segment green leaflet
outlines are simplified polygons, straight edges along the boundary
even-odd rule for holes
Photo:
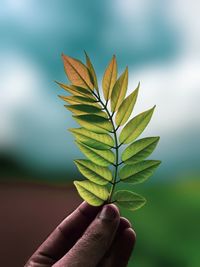
[[[130,165],[126,165],[120,169],[119,174],[120,179],[124,182],[135,184],[143,182],[149,178],[153,173],[158,166],[159,166],[161,162],[160,161],[152,160],[144,160],[146,161],[142,161],[135,164]]]
[[[128,209],[133,211],[138,209],[145,205],[146,201],[145,198],[138,194],[125,190],[118,190],[120,191],[116,191],[114,195],[114,200],[121,206]]]
[[[117,126],[121,126],[125,124],[129,118],[135,105],[137,98],[140,84],[138,84],[138,87],[125,99],[124,100],[120,106],[116,114],[115,121],[115,122]]]
[[[110,132],[113,130],[111,122],[107,119],[103,117],[96,115],[84,114],[86,115],[73,116],[78,123],[83,127],[94,132],[99,133],[105,133]]]
[[[107,199],[109,194],[107,187],[100,185],[98,185],[90,181],[86,181],[74,181],[74,185],[75,185],[81,197],[91,205],[95,206],[99,206],[103,204]]]
[[[113,87],[116,81],[117,77],[117,66],[116,57],[114,56],[113,55],[112,59],[107,67],[103,77],[102,84],[103,91],[105,100],[109,100],[113,89]]]
[[[142,113],[141,113],[129,121],[126,125],[122,130],[120,134],[119,139],[120,143],[128,144],[129,143],[136,139],[144,130],[148,124],[152,116],[155,106],[154,107]]]
[[[89,71],[90,76],[93,84],[94,84],[94,86],[98,91],[98,86],[97,77],[93,66],[89,57],[85,51],[86,60],[86,64]]]
[[[81,142],[81,143],[86,145],[92,148],[99,150],[107,150],[111,148],[110,146],[109,148],[109,146],[102,143],[98,141],[96,141],[93,139],[91,139],[85,136],[83,136],[79,134],[74,134],[75,137],[77,141]]]
[[[122,152],[122,157],[121,155],[122,160],[125,164],[129,164],[136,163],[136,162],[144,160],[146,158],[152,153],[156,146],[160,138],[158,137],[148,137],[136,141],[130,145]]]
[[[75,164],[80,172],[87,180],[83,181],[75,181],[74,183],[81,197],[91,205],[96,206],[116,202],[121,206],[134,211],[144,205],[146,201],[143,197],[133,192],[125,190],[116,191],[118,183],[123,182],[123,186],[131,187],[127,183],[137,184],[143,182],[151,176],[160,163],[160,161],[154,160],[146,160],[155,148],[159,140],[159,137],[148,137],[136,140],[144,130],[150,121],[155,107],[145,111],[132,118],[132,112],[136,103],[140,85],[126,97],[128,81],[128,68],[117,78],[117,64],[116,57],[113,56],[104,73],[102,81],[102,92],[99,91],[97,76],[94,68],[89,56],[85,51],[86,62],[86,66],[79,60],[63,55],[64,67],[69,80],[70,85],[56,82],[57,84],[71,95],[63,96],[59,97],[69,104],[64,106],[73,113],[73,118],[80,124],[81,128],[69,129],[73,134],[77,145],[81,151],[88,159],[83,159],[75,160]],[[123,150],[123,144],[130,144]]]
[[[75,129],[69,129],[75,136],[77,140],[86,145],[93,148],[103,150],[107,150],[114,146],[114,141],[112,137],[110,135],[106,134],[98,134],[88,130],[84,128],[79,128]]]
[[[126,94],[128,82],[128,68],[126,68],[124,72],[122,74],[117,80],[113,88],[111,96],[111,111],[113,112],[117,110],[118,110],[119,107],[124,99],[124,98]]]
[[[106,113],[102,111],[102,109],[98,107],[85,104],[77,104],[73,105],[65,105],[66,108],[70,111],[77,115],[89,114],[92,113],[90,114],[95,114],[102,117],[107,118],[108,118],[108,117]]]
[[[72,105],[79,104],[84,104],[91,105],[96,107],[101,108],[101,107],[96,100],[93,99],[80,96],[61,96],[59,95],[60,98],[66,102]]]
[[[112,181],[112,174],[110,170],[106,167],[103,167],[96,164],[90,161],[90,160],[81,159],[79,160],[75,160],[75,162],[79,170],[86,178],[95,183],[100,185],[104,185],[108,184],[109,181]]]
[[[83,96],[89,98],[91,98],[95,100],[95,97],[90,93],[92,92],[84,88],[72,85],[68,85],[61,83],[60,83],[56,81],[56,82],[61,88],[70,93],[73,95],[78,96]]]
[[[90,75],[88,70],[86,66],[79,60],[73,58],[66,55],[62,54],[62,56],[64,64],[65,71],[69,79],[73,85],[79,86],[84,88],[93,89],[94,87],[90,78]]]
[[[110,150],[99,150],[91,148],[85,145],[80,143],[81,142],[76,142],[79,148],[84,155],[93,162],[100,166],[106,167],[114,163],[115,159],[115,157],[114,153]]]

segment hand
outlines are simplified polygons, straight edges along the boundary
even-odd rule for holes
[[[95,267],[126,267],[135,242],[135,234],[128,220],[119,216],[119,212],[116,206],[112,204],[108,204],[102,207],[93,207],[84,202],[61,223],[31,257],[25,266],[26,267]]]

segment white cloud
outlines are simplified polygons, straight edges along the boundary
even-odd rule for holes
[[[38,86],[35,81],[42,80],[36,69],[36,67],[32,66],[25,58],[20,56],[16,53],[12,53],[9,51],[7,52],[1,53],[1,59],[0,66],[1,78],[0,101],[0,148],[15,143],[17,122],[16,119],[16,113],[19,109],[22,110],[27,109],[31,102],[37,98],[37,90]]]
[[[200,119],[200,109],[198,101],[200,98],[200,77],[199,73],[200,65],[200,61],[190,58],[181,58],[168,65],[152,65],[147,68],[141,69],[137,72],[133,71],[130,80],[129,85],[136,85],[136,81],[141,81],[141,86],[140,95],[136,111],[138,112],[142,110],[157,104],[157,106],[154,117],[152,121],[154,130],[158,130],[161,134],[174,134],[180,130],[186,129],[192,125],[196,128],[196,124]]]
[[[64,159],[63,154],[67,153],[64,145],[67,137],[65,132],[64,119],[64,109],[60,102],[60,109],[59,111],[58,101],[56,101],[56,91],[54,100],[50,94],[51,88],[47,92],[47,80],[45,80],[45,73],[36,65],[34,65],[32,61],[18,53],[7,51],[5,51],[0,55],[1,59],[0,71],[1,75],[0,104],[0,147],[1,151],[5,151],[9,150],[25,163],[32,164],[36,164],[46,166],[52,166],[53,168],[57,165],[63,164]],[[50,164],[50,162],[54,162],[54,164]],[[52,82],[52,88],[54,85]]]

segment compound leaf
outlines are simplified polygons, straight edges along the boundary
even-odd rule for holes
[[[139,140],[136,141],[130,145],[122,152],[122,157],[121,155],[122,161],[126,164],[132,164],[143,160],[149,156],[152,153],[156,146],[160,138],[158,137],[146,137],[148,138],[143,138]]]
[[[102,86],[104,95],[104,97],[106,101],[110,99],[114,84],[115,84],[117,77],[117,64],[115,55],[114,55],[111,60],[108,66],[105,71],[102,82]]]
[[[62,56],[64,64],[65,71],[68,78],[72,83],[74,85],[79,86],[84,88],[93,89],[94,87],[94,85],[92,84],[89,72],[86,66],[79,60],[73,58],[66,55],[62,54]]]
[[[106,167],[114,163],[115,159],[115,157],[114,153],[110,150],[99,150],[91,148],[85,145],[80,143],[81,142],[76,142],[79,148],[85,156],[93,162],[100,166]]]
[[[141,183],[148,179],[154,172],[156,168],[160,165],[161,161],[151,160],[146,160],[130,165],[126,165],[120,169],[119,174],[120,179],[124,182],[135,184]]]
[[[119,141],[122,143],[127,144],[131,142],[137,138],[144,130],[148,124],[152,116],[155,106],[154,107],[142,113],[141,113],[129,121],[122,130],[119,137]]]
[[[111,122],[107,119],[103,117],[93,114],[83,114],[85,115],[73,116],[78,123],[83,127],[94,132],[99,133],[104,133],[111,132],[113,129]]]
[[[108,184],[109,181],[112,181],[112,174],[110,170],[106,167],[103,167],[98,165],[94,163],[89,160],[83,159],[78,159],[80,160],[75,160],[75,163],[79,170],[86,178],[95,183],[100,185],[104,185]]]
[[[84,144],[88,146],[96,149],[105,150],[109,149],[114,146],[114,141],[112,137],[108,134],[98,134],[88,130],[84,128],[71,128],[73,129],[69,129],[75,136],[77,140]]]
[[[145,205],[146,201],[144,197],[138,194],[125,190],[118,190],[120,191],[116,191],[114,195],[114,199],[120,206],[128,209],[133,211],[138,209]]]
[[[129,118],[135,105],[137,98],[140,84],[138,84],[138,87],[125,99],[124,100],[120,106],[116,114],[115,121],[117,126],[121,126],[125,124]]]
[[[113,112],[117,110],[121,104],[124,99],[124,98],[126,94],[128,82],[128,68],[126,68],[124,72],[122,74],[117,80],[113,88],[111,96],[111,111]]]
[[[94,67],[87,53],[85,51],[86,65],[74,58],[62,54],[65,71],[71,84],[69,85],[57,82],[57,84],[71,95],[63,96],[58,96],[69,104],[64,106],[73,113],[73,118],[82,126],[77,129],[69,129],[75,137],[76,143],[80,150],[88,159],[79,159],[74,161],[78,169],[87,180],[85,181],[75,181],[74,183],[81,197],[91,205],[98,206],[103,204],[116,202],[121,206],[133,210],[139,209],[147,202],[143,197],[137,194],[126,190],[122,190],[115,192],[115,185],[120,182],[136,184],[144,181],[150,177],[161,162],[154,160],[145,160],[154,150],[159,140],[159,137],[153,137],[145,138],[135,141],[144,130],[150,121],[156,106],[139,114],[128,121],[136,103],[140,85],[140,82],[136,89],[126,97],[128,81],[128,67],[117,80],[117,64],[115,56],[113,56],[104,73],[102,81],[102,86],[105,103],[101,96],[101,92],[99,92],[97,77]],[[123,144],[128,144],[132,143],[122,152],[120,164],[118,161],[118,148]],[[113,177],[109,165],[114,165],[114,179]],[[118,135],[117,129],[123,125],[122,132]],[[122,163],[125,164],[121,169],[117,167]],[[110,107],[106,107],[109,101]]]
[[[107,199],[109,194],[108,189],[104,186],[95,184],[95,183],[85,180],[87,181],[74,181],[74,185],[76,186],[77,190],[80,195],[85,201],[91,205],[96,206],[101,206]]]

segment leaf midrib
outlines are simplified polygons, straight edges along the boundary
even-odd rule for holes
[[[94,142],[98,142],[102,144],[102,145],[106,145],[110,147],[111,148],[113,147],[109,144],[108,144],[107,140],[104,144],[103,142],[98,140],[99,139],[94,139],[94,137],[88,136],[87,135],[83,133],[79,133],[75,131],[73,132],[72,130],[72,133],[82,136],[86,137],[87,138],[96,141]],[[109,135],[104,137],[107,138],[108,136],[111,137]],[[98,134],[101,135],[107,135],[105,134]]]
[[[91,88],[85,80],[83,76],[77,71],[79,70],[75,70],[77,69],[72,65],[70,61],[66,59],[68,63],[74,70],[81,78],[84,83],[87,87],[91,89]],[[84,66],[86,69],[88,71],[87,67],[85,66]]]
[[[134,134],[138,129],[141,123],[139,121],[136,125],[136,127],[133,132],[131,130],[131,133],[126,137],[128,138],[125,138],[123,142],[122,141],[120,145],[124,143],[126,140],[127,142],[127,139],[131,137],[133,134],[134,136]],[[147,112],[144,117],[143,120],[143,122],[146,118],[147,117],[150,115],[150,116],[152,115]],[[135,118],[137,117],[133,118],[133,121]],[[141,114],[137,115],[138,116]]]
[[[123,161],[125,162],[132,159],[132,158],[137,157],[137,155],[141,153],[145,150],[149,148],[149,145],[150,146],[156,143],[157,141],[158,140],[154,141],[148,145],[148,146],[144,147],[135,154],[132,155],[132,156],[125,160]]]
[[[104,160],[112,164],[112,162],[108,160],[108,159],[103,157],[103,156],[98,154],[95,150],[96,149],[93,149],[89,147],[88,146],[83,144],[79,142],[76,143],[83,145],[81,146],[83,146],[87,149],[92,151],[93,153],[99,157],[100,157]]]
[[[122,100],[120,100],[121,97],[122,96],[126,94],[122,91],[124,90],[119,90],[119,94],[116,101],[114,109],[115,112],[117,106],[118,106],[120,102],[121,101],[122,104]],[[127,74],[125,73],[127,72],[125,72],[122,78],[122,80],[120,84],[119,83],[120,88],[123,88],[124,86],[125,81],[126,83],[125,79]]]
[[[135,104],[132,100],[130,105],[128,105],[128,107],[125,111],[125,112],[124,116],[122,116],[120,121],[119,124],[121,127],[121,124],[123,121],[125,117],[128,112],[130,112],[130,113],[131,116],[132,110],[131,112],[129,111],[133,109],[133,108]],[[128,98],[128,97],[132,98],[131,99],[131,101],[134,96],[135,96],[137,100],[138,91],[136,91],[136,95],[134,94],[135,92],[134,90],[132,93],[133,94],[132,97],[129,96],[124,100],[125,102]],[[124,102],[122,102],[119,108],[119,112],[120,110],[120,108],[123,103]],[[125,123],[127,121],[126,119]]]
[[[109,98],[111,94],[111,82],[113,77],[114,67],[114,60],[112,60],[111,74],[109,78],[109,84],[106,98],[109,99]]]
[[[100,177],[100,179],[105,180],[103,181],[109,182],[109,180],[105,179],[106,178],[102,176],[98,173],[91,169],[87,166],[87,167],[83,164],[77,161],[78,163],[79,164],[86,169],[87,169],[91,172],[92,172],[93,175],[96,175]]]
[[[90,191],[86,188],[83,186],[79,184],[78,184],[81,188],[82,186],[82,190],[83,189],[88,193],[94,196],[98,199],[102,201],[106,201],[105,200],[101,198],[102,197],[96,195],[95,193]],[[100,186],[100,185],[99,184],[99,186]]]
[[[147,170],[153,167],[155,167],[155,166],[160,164],[161,163],[157,163],[149,167],[139,171],[140,172],[137,172],[123,178],[120,179],[124,180],[127,179],[133,176],[138,175]],[[129,164],[128,166],[130,166]]]

